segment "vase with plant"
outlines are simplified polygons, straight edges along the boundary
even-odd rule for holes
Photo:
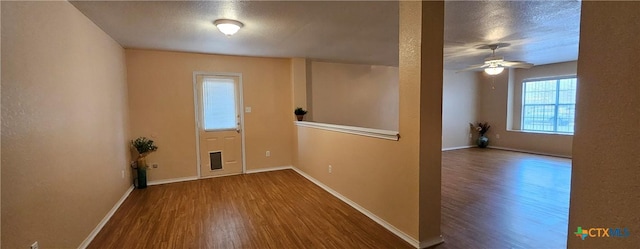
[[[486,148],[488,146],[489,142],[489,138],[484,135],[487,133],[491,126],[486,122],[484,123],[480,122],[476,125],[470,123],[471,129],[475,130],[481,136],[477,138],[477,143],[478,147],[482,148]]]
[[[307,111],[300,107],[298,107],[294,110],[294,114],[296,115],[298,121],[302,121],[304,119],[304,115],[307,114],[308,111]]]
[[[147,182],[146,171],[148,168],[146,161],[146,156],[155,151],[159,148],[154,144],[154,141],[146,138],[147,137],[140,137],[130,142],[133,148],[134,147],[138,153],[138,156],[135,163],[134,163],[137,174],[136,180],[137,184],[135,184],[138,189],[143,189],[147,187]]]

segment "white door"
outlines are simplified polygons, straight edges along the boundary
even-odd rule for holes
[[[196,77],[198,120],[200,176],[203,178],[226,175],[239,174],[243,173],[241,123],[240,83],[238,76],[219,76],[197,75]]]

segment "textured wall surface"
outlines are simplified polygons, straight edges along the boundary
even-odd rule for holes
[[[419,191],[419,239],[423,245],[429,245],[437,242],[440,238],[441,206],[441,171],[442,125],[443,77],[443,59],[444,33],[444,1],[426,1],[421,3],[420,21],[421,25],[420,80],[420,114],[419,159],[420,184]]]
[[[640,114],[640,69],[640,48],[635,45],[640,39],[640,22],[638,18],[640,11],[640,2],[583,2],[580,46],[578,65],[579,88],[573,149],[572,177],[568,235],[568,248],[637,248],[640,244],[640,214],[637,209],[640,205],[640,160],[638,153]],[[595,238],[589,237],[582,240],[574,234],[579,226],[583,229],[594,228],[627,228],[631,236],[624,238]]]
[[[129,148],[126,74],[124,50],[105,33],[67,2],[2,2],[2,228],[3,248],[27,248],[35,241],[39,241],[40,248],[75,248],[79,246],[130,186],[128,159]]]
[[[398,127],[398,107],[399,103],[398,88],[398,68],[389,66],[319,62],[312,62],[312,70],[306,73],[311,73],[313,116],[313,121],[317,122],[353,126],[396,131]]]
[[[451,70],[445,70],[444,73],[442,113],[442,147],[443,149],[467,146],[475,144],[474,140],[469,138],[470,130],[469,123],[475,123],[479,121],[478,116],[480,108],[480,84],[477,79],[477,72],[461,72],[457,73]]]
[[[132,137],[145,136],[154,138],[160,148],[149,156],[148,162],[159,163],[159,168],[150,170],[147,175],[151,181],[158,180],[197,176],[197,168],[193,76],[194,71],[242,73],[244,107],[252,107],[251,113],[244,113],[244,125],[246,153],[246,170],[292,165],[292,133],[294,116],[292,107],[291,67],[289,59],[262,58],[213,55],[126,49]],[[266,151],[272,152],[270,157],[265,156]]]

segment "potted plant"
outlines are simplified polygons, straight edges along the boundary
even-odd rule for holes
[[[152,152],[157,151],[158,147],[154,145],[154,141],[146,138],[147,137],[140,137],[130,142],[132,146],[138,152],[138,156],[135,163],[131,164],[136,166],[135,167],[137,174],[136,180],[137,184],[135,184],[138,189],[143,189],[147,187],[147,182],[146,171],[148,167],[146,161],[146,157]]]
[[[294,114],[296,115],[298,121],[302,121],[304,117],[305,113],[306,115],[308,111],[307,111],[300,107],[298,107],[294,110]]]
[[[485,135],[491,127],[487,122],[483,123],[479,122],[477,126],[471,123],[470,124],[471,129],[477,131],[480,136],[479,138],[478,136],[477,143],[478,147],[482,148],[486,148],[488,146],[489,142],[489,138],[485,136]]]

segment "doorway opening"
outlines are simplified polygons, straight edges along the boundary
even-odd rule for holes
[[[245,148],[244,125],[242,83],[241,74],[233,73],[213,73],[195,72],[193,77],[194,83],[194,97],[196,132],[197,168],[199,178],[205,178],[221,176],[241,174],[245,172]]]

